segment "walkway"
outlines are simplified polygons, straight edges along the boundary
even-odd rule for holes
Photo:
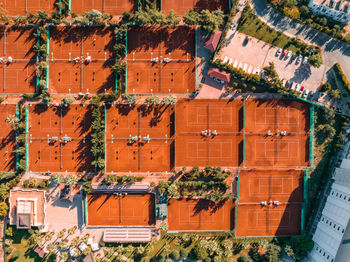
[[[256,15],[270,26],[292,37],[295,36],[309,43],[320,46],[322,48],[324,56],[324,63],[327,67],[331,67],[337,62],[340,64],[344,72],[350,80],[350,45],[342,41],[336,40],[329,36],[316,30],[312,29],[305,25],[299,23],[289,18],[284,16],[269,6],[265,0],[251,0],[253,6],[256,12]]]

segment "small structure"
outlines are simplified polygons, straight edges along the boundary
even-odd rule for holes
[[[75,192],[74,194],[72,186],[68,185],[66,185],[61,189],[60,196],[60,200],[66,201],[73,202],[75,196]]]
[[[229,83],[231,78],[231,75],[228,73],[217,68],[210,68],[208,71],[209,78],[210,77],[215,79],[213,80],[217,80],[219,81],[223,84],[224,83]]]
[[[14,189],[10,191],[9,202],[9,210],[10,208],[9,217],[9,221],[10,225],[16,225],[20,229],[27,229],[33,226],[42,228],[45,226],[46,214],[46,199],[44,190],[32,189]]]
[[[38,254],[37,255],[41,258],[47,257],[46,256],[48,253],[44,251],[44,249],[38,245],[36,245],[34,249],[34,252]]]
[[[204,46],[206,48],[213,52],[215,51],[217,47],[220,40],[220,39],[222,32],[220,31],[218,31],[211,35],[211,37],[207,41]]]
[[[318,15],[323,15],[328,17],[334,20],[342,23],[346,23],[350,22],[350,1],[348,0],[310,0],[308,6],[311,10],[314,13]]]

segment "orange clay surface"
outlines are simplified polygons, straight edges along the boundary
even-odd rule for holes
[[[255,236],[275,236],[298,235],[302,232],[300,230],[301,226],[301,204],[291,204],[275,206],[267,206],[263,207],[259,204],[245,204],[237,206],[237,225],[236,236],[240,237]]]
[[[300,101],[290,100],[258,100],[248,99],[245,103],[245,120],[246,118],[245,126],[247,134],[251,133],[261,133],[266,134],[269,129],[273,134],[278,130],[283,131],[287,131],[287,133],[295,133],[304,134],[310,131],[310,114],[309,105]]]
[[[298,202],[303,202],[304,175],[304,171],[300,170],[276,171],[278,170],[242,170],[239,174],[239,203],[260,203],[261,201]]]
[[[15,154],[13,151],[16,145],[15,140],[15,134],[11,128],[11,124],[7,123],[6,120],[9,115],[16,115],[16,105],[12,104],[0,104],[0,127],[1,125],[0,132],[0,172],[8,172],[15,171]]]
[[[219,166],[228,167],[239,166],[242,164],[243,148],[243,110],[242,112],[243,103],[236,100],[232,102],[225,100],[217,101],[219,100],[180,100],[176,106],[176,166]],[[210,135],[204,136],[200,133],[205,130],[216,131],[218,135]]]
[[[144,94],[193,93],[195,86],[195,29],[191,27],[181,26],[172,28],[166,27],[148,27],[144,28],[135,26],[131,26],[128,30],[127,57],[127,92],[132,93]],[[158,62],[152,62],[151,58],[158,58]],[[165,58],[171,59],[171,61],[165,62]]]
[[[98,10],[101,12],[110,14],[115,15],[122,15],[124,11],[125,12],[135,12],[137,9],[138,4],[138,0],[72,0],[71,7],[71,11],[78,14],[81,14],[85,12],[89,12],[94,9],[94,10]]]
[[[84,171],[89,172],[93,171],[91,164],[93,157],[90,150],[91,146],[90,138],[91,114],[91,106],[71,105],[70,107],[52,106],[47,107],[38,103],[37,105],[28,105],[29,131],[29,169],[34,172],[45,172],[49,171],[54,172],[82,172]],[[65,136],[71,137],[72,141],[66,143],[60,140]],[[57,137],[59,141],[53,141],[51,137]]]
[[[155,226],[155,200],[153,194],[142,194],[144,195],[129,194],[126,196],[118,196],[111,194],[87,194],[88,214],[88,220],[87,224],[90,226]]]
[[[50,13],[55,10],[56,6],[55,5],[56,0],[1,0],[0,3],[0,8],[5,9],[7,14],[12,16],[19,15],[26,15],[28,11],[29,12],[34,13],[36,14],[38,10],[47,11],[45,12]]]
[[[178,199],[172,198],[168,200],[168,231],[195,231],[200,230],[207,231],[224,230],[226,231],[233,230],[234,224],[234,207],[235,205],[233,201],[228,201],[213,202],[203,199],[188,199],[184,198]]]
[[[172,9],[178,15],[183,15],[191,9],[195,9],[195,11],[199,12],[202,10],[209,9],[207,10],[213,11],[219,9],[220,9],[226,13],[229,11],[228,1],[226,0],[177,0],[179,1],[173,0],[162,0],[162,11],[167,13],[171,11]]]
[[[174,106],[149,106],[144,105],[133,107],[126,105],[117,105],[107,108],[107,153],[107,172],[127,172],[131,171],[154,172],[162,172],[174,170]],[[130,141],[130,135],[139,137],[137,142]],[[149,143],[143,139],[148,135],[150,139]]]
[[[80,27],[59,27],[50,29],[49,72],[49,91],[52,93],[97,93],[110,92],[115,89],[115,75],[112,71],[111,67],[116,62],[113,56],[114,34],[112,28],[108,27],[102,30],[93,27],[88,30]],[[89,55],[91,58],[91,63],[85,60]],[[73,60],[78,57],[78,61]]]

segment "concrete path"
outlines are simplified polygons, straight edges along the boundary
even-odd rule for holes
[[[327,35],[316,30],[312,29],[305,25],[299,23],[289,18],[284,16],[269,6],[265,0],[251,0],[252,6],[256,11],[256,15],[270,26],[276,29],[276,30],[281,31],[290,36],[293,37],[295,36],[309,43],[320,46],[322,48],[324,56],[324,63],[326,67],[332,67],[337,61],[341,66],[346,75],[350,80],[350,45],[342,41],[337,40]]]

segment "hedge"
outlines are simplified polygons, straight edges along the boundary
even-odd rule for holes
[[[339,81],[341,81],[343,85],[350,94],[350,83],[343,71],[339,63],[336,63],[333,67],[334,70]]]

